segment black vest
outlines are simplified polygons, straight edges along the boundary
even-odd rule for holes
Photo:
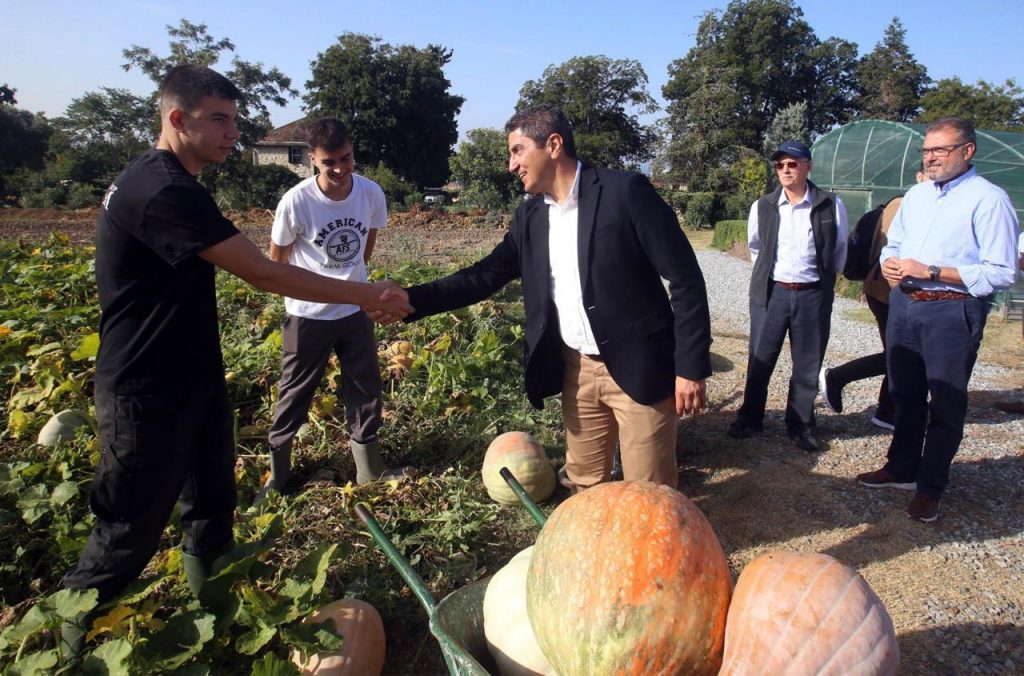
[[[750,285],[750,301],[766,308],[770,296],[777,250],[779,222],[778,201],[782,191],[781,187],[771,193],[760,198],[757,204],[758,213],[759,253],[753,267]],[[829,294],[833,294],[837,275],[834,258],[837,233],[835,196],[830,192],[822,191],[808,180],[811,205],[810,219],[815,247],[817,268],[822,289]]]

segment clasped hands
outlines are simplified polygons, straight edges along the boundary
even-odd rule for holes
[[[889,282],[890,286],[896,286],[907,279],[929,279],[928,266],[914,259],[900,259],[896,257],[890,257],[883,261],[881,267],[883,277]]]
[[[360,306],[370,319],[384,325],[394,323],[403,319],[416,310],[409,302],[409,297],[407,292],[395,282],[390,279],[368,284],[371,288],[367,299]]]

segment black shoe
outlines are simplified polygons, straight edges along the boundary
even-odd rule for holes
[[[790,431],[788,436],[795,444],[800,449],[810,453],[815,453],[820,451],[821,449],[817,441],[814,439],[809,430]]]
[[[740,420],[736,420],[728,426],[726,432],[729,437],[736,439],[743,439],[758,435],[763,432],[763,426],[750,424]]]
[[[842,413],[843,406],[842,401],[842,390],[833,384],[831,378],[831,369],[828,369],[823,366],[819,374],[819,385],[823,400],[827,408],[834,413]]]

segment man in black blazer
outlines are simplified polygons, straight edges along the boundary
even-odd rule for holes
[[[417,310],[407,321],[472,304],[488,297],[514,279],[522,278],[525,312],[525,386],[530,403],[542,409],[543,398],[560,393],[567,436],[566,473],[575,488],[585,488],[609,479],[616,440],[620,441],[624,479],[650,480],[676,487],[675,439],[678,416],[699,411],[706,405],[705,379],[710,375],[710,320],[705,284],[694,253],[673,212],[643,175],[584,166],[577,160],[571,127],[561,110],[548,104],[513,115],[505,128],[509,135],[510,171],[517,174],[532,197],[518,208],[507,235],[486,258],[447,277],[408,289],[410,302]],[[668,295],[661,278],[668,280]]]

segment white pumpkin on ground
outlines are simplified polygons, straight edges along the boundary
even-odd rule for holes
[[[51,447],[62,441],[74,440],[77,428],[88,425],[88,421],[83,414],[75,410],[65,409],[52,416],[44,425],[37,436],[37,444]]]
[[[519,504],[519,499],[500,475],[501,468],[506,466],[532,499],[539,502],[548,498],[554,491],[556,479],[554,470],[542,447],[528,433],[514,431],[501,434],[492,441],[488,448],[483,461],[482,474],[484,484],[489,496],[498,503],[513,505]]]
[[[533,545],[521,551],[493,576],[485,593],[483,608],[485,634],[488,646],[502,676],[555,675],[554,671],[541,651],[530,624],[526,607],[526,579],[533,550]]]

